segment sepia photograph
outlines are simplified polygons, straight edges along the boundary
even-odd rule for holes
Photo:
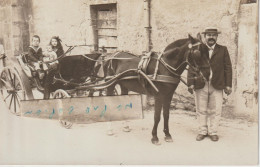
[[[190,165],[259,165],[259,143],[258,84],[259,8],[259,0],[53,0],[0,0],[0,165]]]

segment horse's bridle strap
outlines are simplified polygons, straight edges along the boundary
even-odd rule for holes
[[[162,57],[163,53],[162,53],[158,56],[156,65],[153,77],[153,80],[156,80],[158,70],[159,66],[159,62],[171,73],[176,76],[178,80],[183,82],[186,86],[188,84],[182,79],[180,74],[177,73],[177,70],[181,68],[184,65],[189,65],[189,67],[193,69],[195,72],[199,73],[204,80],[206,80],[206,79],[200,70],[198,65],[197,64],[194,60],[194,59],[192,60],[196,63],[193,64],[196,66],[190,65],[192,64],[188,61],[188,57],[192,54],[192,50],[190,48],[189,53],[189,55],[187,56],[185,61],[180,64],[177,68],[175,68],[171,66],[166,62],[162,59]],[[199,77],[197,77],[192,78],[195,79]]]
[[[150,78],[150,80],[156,82],[160,82],[174,84],[178,84],[180,82],[180,78],[173,77],[164,75],[158,75],[158,73],[156,79],[153,79],[153,75],[147,75],[148,78]],[[120,80],[134,79],[138,79],[138,76],[124,76],[126,77],[122,77]]]

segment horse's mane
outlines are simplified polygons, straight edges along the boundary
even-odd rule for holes
[[[167,46],[164,50],[164,56],[169,58],[170,55],[170,59],[172,59],[178,55],[183,55],[185,51],[185,49],[184,49],[188,43],[187,43],[189,40],[189,38],[184,38],[186,39],[180,39],[175,41]]]

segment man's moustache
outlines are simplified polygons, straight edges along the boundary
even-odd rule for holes
[[[215,39],[210,39],[207,41],[211,41],[215,42]]]

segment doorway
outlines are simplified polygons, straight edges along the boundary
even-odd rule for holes
[[[104,50],[109,53],[115,52],[117,49],[117,11],[116,4],[104,4],[100,5],[91,5],[91,11],[92,25],[94,30],[95,46],[96,44],[95,50]]]

